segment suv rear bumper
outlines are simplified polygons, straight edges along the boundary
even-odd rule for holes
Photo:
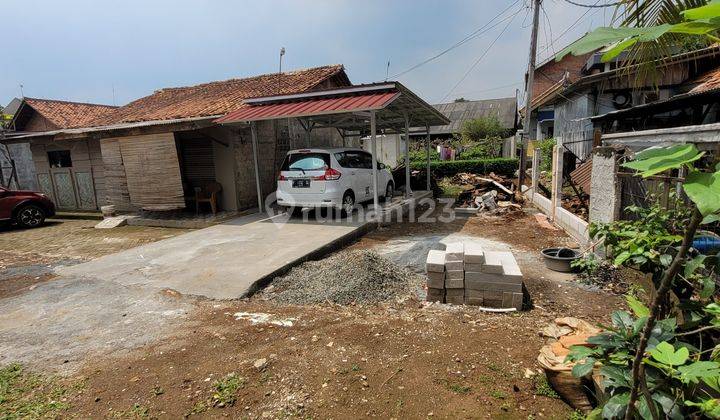
[[[289,194],[285,192],[279,191],[277,193],[277,205],[285,207],[331,207],[340,208],[342,203],[341,197],[328,195],[327,193],[307,194]]]

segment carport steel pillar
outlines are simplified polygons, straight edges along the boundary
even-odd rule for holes
[[[254,164],[255,177],[257,194],[258,206],[258,212],[262,212],[263,203],[260,180],[258,158],[258,148],[257,133],[256,122],[252,121],[251,124],[251,130],[252,148]]]
[[[405,143],[404,147],[405,159],[405,173],[406,177],[405,184],[405,198],[409,198],[412,194],[410,184],[410,173],[411,175],[409,154],[410,134],[409,117],[407,113],[404,113],[405,133]]]
[[[430,125],[426,123],[426,190],[431,192],[430,169],[430,131]]]
[[[373,187],[373,208],[376,213],[376,217],[378,216],[379,208],[378,183],[377,166],[377,154],[376,145],[377,141],[376,134],[376,115],[375,111],[370,111],[370,129],[371,145],[372,165]],[[378,221],[380,220],[378,217]]]

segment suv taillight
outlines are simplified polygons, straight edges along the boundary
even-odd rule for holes
[[[337,180],[341,177],[341,173],[335,169],[331,168],[328,168],[322,176],[315,177],[314,179],[317,180],[326,180],[328,181]]]
[[[281,173],[281,175],[280,173],[277,179],[279,181],[284,181],[288,179]]]

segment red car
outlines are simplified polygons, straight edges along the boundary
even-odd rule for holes
[[[0,187],[0,222],[14,222],[23,227],[36,227],[42,225],[46,217],[52,217],[55,213],[55,207],[53,202],[45,195],[41,193],[29,191],[15,191]]]

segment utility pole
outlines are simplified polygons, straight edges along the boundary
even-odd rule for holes
[[[537,41],[539,20],[539,13],[542,0],[533,0],[533,19],[531,37],[526,93],[525,116],[523,127],[523,131],[521,139],[521,149],[519,174],[518,183],[518,192],[522,195],[522,186],[524,186],[526,165],[526,143],[529,138],[531,128],[530,123],[532,96],[532,90],[536,60]]]

